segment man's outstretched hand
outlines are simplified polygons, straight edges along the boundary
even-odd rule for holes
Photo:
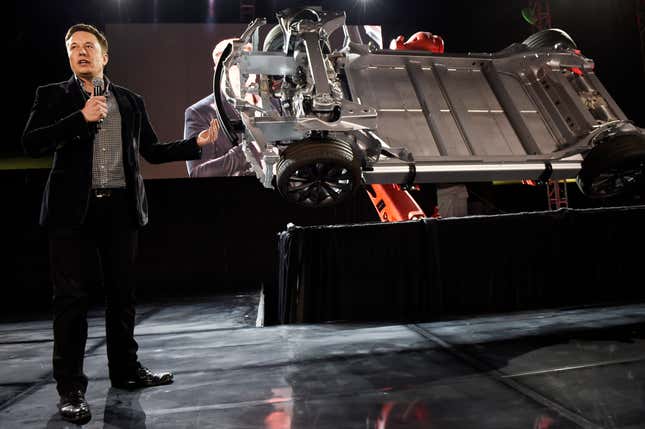
[[[212,119],[209,128],[204,130],[200,132],[197,138],[197,142],[198,146],[202,147],[208,144],[211,144],[215,142],[218,136],[219,132],[219,125],[217,119]]]

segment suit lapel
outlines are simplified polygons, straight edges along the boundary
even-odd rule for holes
[[[71,112],[82,109],[85,105],[86,99],[79,84],[76,79],[76,77],[72,75],[72,77],[65,83],[66,91],[69,96],[68,100],[69,112]]]
[[[129,97],[121,88],[115,85],[111,84],[111,91],[117,102],[121,116],[122,128],[122,137],[124,145],[131,139],[133,123],[134,113],[135,110]]]
[[[115,85],[111,85],[111,91],[114,95],[120,110],[122,130],[122,145],[124,161],[124,167],[126,170],[126,181],[129,176],[128,171],[132,168],[138,169],[138,159],[137,155],[139,151],[139,122],[138,118],[140,115],[132,95],[122,88]]]

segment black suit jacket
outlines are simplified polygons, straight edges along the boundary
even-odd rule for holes
[[[40,216],[40,225],[78,225],[83,223],[87,212],[92,182],[93,146],[96,126],[85,121],[81,111],[85,104],[85,99],[80,86],[74,77],[67,81],[43,86],[37,89],[34,103],[22,139],[23,146],[27,154],[36,157],[54,153],[53,163],[44,192]],[[201,152],[195,138],[164,143],[160,143],[150,123],[142,98],[129,90],[111,83],[111,91],[118,104],[122,121],[123,160],[128,197],[133,214],[139,225],[144,226],[148,220],[147,203],[143,179],[140,172],[139,153],[149,162],[156,163],[200,158]]]

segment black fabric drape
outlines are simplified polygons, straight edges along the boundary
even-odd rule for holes
[[[424,220],[396,223],[311,227],[293,227],[281,234],[279,240],[279,318],[282,323],[349,320],[354,321],[409,321],[432,320],[447,316],[552,307],[574,306],[606,302],[644,300],[643,267],[645,260],[645,206],[580,210],[564,209],[556,211]]]

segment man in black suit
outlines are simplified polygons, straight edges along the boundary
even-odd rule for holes
[[[111,386],[122,388],[148,387],[172,383],[173,375],[169,372],[155,374],[140,364],[137,357],[137,344],[134,338],[135,306],[132,278],[138,231],[148,220],[146,196],[138,159],[139,153],[151,163],[201,158],[201,147],[216,141],[218,133],[217,121],[211,122],[210,127],[191,139],[160,143],[149,121],[142,98],[138,95],[109,81],[103,72],[108,60],[108,44],[103,34],[93,27],[85,24],[76,24],[68,30],[65,40],[70,66],[74,75],[69,81],[39,87],[23,136],[23,146],[28,154],[35,157],[54,153],[54,160],[45,189],[40,214],[40,223],[48,228],[53,290],[54,345],[53,356],[54,376],[60,396],[59,410],[64,419],[77,423],[89,422],[91,414],[84,396],[88,380],[82,370],[87,334],[87,321],[89,268],[94,266],[98,254],[106,293],[106,338]]]

